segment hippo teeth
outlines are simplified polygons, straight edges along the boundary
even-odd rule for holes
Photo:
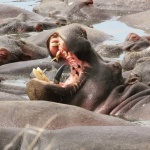
[[[58,42],[54,42],[50,44],[53,46],[54,46],[54,47],[59,45],[59,43]]]
[[[33,72],[34,76],[40,80],[46,81],[47,82],[51,82],[45,75],[43,71],[42,71],[38,66],[37,69],[33,68]]]
[[[54,60],[58,61],[60,57],[60,52],[61,54],[60,50],[56,53],[56,57],[55,57],[50,61],[53,62]]]

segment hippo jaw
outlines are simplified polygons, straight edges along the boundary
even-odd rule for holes
[[[59,59],[63,60],[63,61],[65,64],[70,66],[70,75],[67,80],[63,82],[55,81],[46,82],[41,80],[35,79],[32,81],[31,79],[31,82],[42,82],[40,83],[44,85],[40,88],[40,86],[35,83],[31,87],[28,82],[27,86],[27,89],[28,89],[28,84],[30,89],[31,90],[28,90],[27,91],[28,95],[31,100],[34,99],[43,99],[45,100],[58,102],[69,103],[68,99],[72,98],[80,89],[84,84],[89,75],[87,72],[88,72],[91,67],[90,66],[86,61],[81,61],[83,60],[78,59],[76,55],[68,49],[64,41],[61,37],[61,36],[56,33],[50,37],[49,44],[49,52],[53,59],[52,60],[52,61],[57,60],[55,61],[59,61]],[[36,96],[30,97],[30,93],[35,93],[35,89],[33,92],[32,88],[36,88]],[[47,97],[50,97],[48,100]],[[35,87],[37,86],[38,88]],[[37,91],[39,90],[40,92]]]

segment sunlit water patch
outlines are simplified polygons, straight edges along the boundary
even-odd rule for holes
[[[128,26],[124,23],[117,20],[118,17],[115,17],[109,20],[107,20],[98,24],[94,24],[93,26],[95,30],[96,29],[102,31],[112,36],[112,38],[104,42],[106,44],[115,44],[122,43],[125,39],[129,33],[133,33],[133,32],[138,34],[142,36],[142,35],[146,35],[146,33],[142,30],[134,28]]]
[[[20,86],[25,87],[27,82],[30,80],[26,78],[22,79],[24,78],[20,79],[18,79],[6,80],[2,81],[2,83],[16,86]]]
[[[20,7],[27,10],[32,11],[33,7],[37,6],[40,2],[39,0],[0,0],[0,3],[3,3],[16,6]]]

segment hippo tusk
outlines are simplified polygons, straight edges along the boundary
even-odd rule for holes
[[[33,73],[37,79],[38,78],[40,80],[42,80],[47,82],[51,82],[46,76],[42,70],[41,70],[38,66],[36,70],[34,67],[33,72]]]
[[[58,70],[54,78],[54,84],[59,84],[60,80],[60,78],[64,69],[66,66],[65,64],[61,66]]]
[[[60,50],[56,53],[56,57],[55,57],[50,61],[53,62],[54,60],[58,61],[60,56],[60,52],[61,54]]]

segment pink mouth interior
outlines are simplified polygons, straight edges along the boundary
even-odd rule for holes
[[[59,50],[60,54],[59,55],[60,57],[65,59],[67,64],[70,66],[71,73],[69,77],[64,83],[60,82],[59,85],[63,87],[67,86],[66,85],[72,84],[76,84],[81,81],[79,80],[81,76],[83,73],[84,67],[89,66],[87,63],[80,60],[71,52],[68,49],[66,45],[62,39],[59,35],[55,33],[55,34],[51,36],[49,47],[50,51],[51,52],[53,56],[57,56],[56,55]]]

